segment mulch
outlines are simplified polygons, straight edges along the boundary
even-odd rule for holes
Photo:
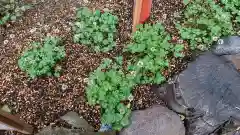
[[[85,96],[85,91],[86,83],[84,80],[88,77],[89,73],[95,70],[98,66],[103,58],[111,58],[121,54],[123,46],[129,42],[131,34],[132,15],[133,5],[133,0],[43,0],[32,9],[26,12],[24,16],[16,22],[7,24],[4,28],[3,40],[0,44],[0,104],[7,104],[12,109],[13,113],[17,114],[26,122],[33,126],[36,132],[45,127],[51,124],[55,124],[65,126],[65,124],[59,120],[59,117],[70,111],[74,111],[78,113],[97,129],[100,127],[100,111],[99,106],[88,106]],[[112,51],[108,53],[95,53],[90,51],[90,49],[83,45],[73,43],[71,29],[77,7],[87,6],[93,9],[109,10],[119,17],[119,23],[117,37],[117,47]],[[65,41],[65,46],[67,55],[64,61],[58,64],[63,67],[62,76],[58,78],[52,77],[42,77],[30,80],[26,74],[19,69],[17,62],[19,58],[25,49],[29,48],[32,41],[41,41],[46,35],[61,36]],[[153,5],[152,14],[149,22],[152,23],[159,21],[163,23],[168,31],[177,36],[178,35],[173,23],[183,7],[182,0],[153,0]],[[133,109],[144,109],[156,103],[162,103],[150,90],[150,85],[136,87],[133,91],[134,96]],[[178,72],[185,68],[186,61],[173,59],[171,64],[174,68],[169,69],[167,76],[171,76],[173,73]]]

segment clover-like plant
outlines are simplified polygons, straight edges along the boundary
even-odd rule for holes
[[[135,81],[142,84],[151,83],[159,84],[166,80],[164,76],[163,76],[161,72],[169,66],[169,58],[173,53],[174,55],[172,56],[178,57],[182,57],[184,56],[182,52],[184,48],[184,46],[180,44],[175,44],[175,45],[169,42],[170,39],[171,41],[171,36],[165,30],[163,26],[159,23],[152,25],[147,24],[138,26],[138,29],[134,34],[132,38],[132,42],[125,47],[125,52],[129,52],[135,55],[133,57],[128,63],[128,70],[133,74],[136,76]]]
[[[118,21],[118,17],[111,14],[112,13],[106,12],[103,13],[99,10],[95,10],[94,12],[89,9],[85,7],[84,8],[80,8],[77,12],[77,14],[76,21],[73,28],[74,32],[74,36],[73,38],[75,43],[79,43],[88,46],[97,52],[106,52],[112,49],[116,44],[115,40],[115,36],[114,36],[117,30],[116,27]]]
[[[183,13],[184,13],[183,19],[180,23],[176,25],[179,30],[180,34],[182,38],[189,41],[190,46],[192,50],[197,49],[197,48],[201,50],[207,50],[212,45],[213,41],[215,41],[222,36],[225,36],[230,35],[234,33],[232,25],[232,19],[231,21],[232,15],[228,12],[226,11],[216,3],[212,0],[191,0],[186,6],[186,8]]]
[[[135,84],[133,81],[133,76],[124,74],[120,65],[121,65],[121,58],[116,60],[120,63],[115,63],[111,60],[109,59],[105,59],[101,65],[93,72],[90,75],[88,85],[86,89],[87,96],[88,102],[90,105],[94,105],[99,104],[101,107],[101,120],[102,124],[112,125],[113,129],[120,131],[118,130],[120,130],[130,124],[129,118],[130,118],[131,111],[130,104],[125,106],[124,101],[128,100],[133,98],[132,97],[131,90]]]
[[[59,76],[60,76],[61,67],[57,66],[56,65],[57,62],[61,60],[65,57],[65,51],[64,47],[60,38],[54,37],[48,37],[44,39],[43,46],[41,43],[37,42],[32,43],[33,47],[29,50],[25,51],[18,61],[18,64],[21,70],[25,71],[31,78],[34,78],[38,76],[48,75],[49,76],[53,75],[58,77]]]
[[[0,25],[2,25],[6,23],[6,22],[10,20],[15,21],[18,17],[22,16],[22,15],[24,12],[25,11],[31,7],[31,5],[23,4],[21,3],[17,0],[0,0]]]

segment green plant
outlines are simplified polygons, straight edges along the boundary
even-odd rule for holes
[[[29,50],[25,51],[18,61],[18,66],[19,64],[20,69],[27,72],[31,78],[34,78],[38,76],[46,75],[50,76],[52,75],[56,76],[60,76],[61,67],[57,66],[55,66],[58,61],[62,60],[65,56],[65,50],[63,45],[62,47],[62,42],[60,38],[54,37],[46,37],[42,46],[41,43],[37,42],[35,42],[31,45],[33,45],[33,48]]]
[[[236,18],[235,18],[238,23],[240,23],[240,1],[238,0],[221,0],[221,1],[224,5],[224,9],[226,9],[226,10],[231,12],[235,17],[236,15]]]
[[[88,81],[88,85],[86,89],[87,96],[88,102],[90,105],[94,105],[99,104],[101,107],[101,120],[102,124],[106,124],[111,125],[114,129],[119,131],[130,123],[129,119],[131,112],[131,110],[129,106],[124,104],[123,101],[125,101],[132,97],[131,92],[132,89],[135,84],[133,81],[133,76],[124,74],[120,65],[121,65],[122,61],[121,62],[122,57],[118,58],[116,63],[114,63],[109,59],[105,59],[101,65],[93,72],[91,73]]]
[[[87,8],[83,7],[85,8],[80,8],[77,12],[77,19],[76,21],[73,29],[75,34],[74,35],[74,42],[83,44],[89,46],[95,50],[97,52],[101,51],[106,52],[110,50],[115,46],[114,35],[116,32],[116,25],[118,21],[118,20],[117,16],[115,16],[107,12],[101,13],[100,10],[96,10],[93,12]]]
[[[10,20],[15,21],[18,17],[22,16],[23,12],[30,8],[31,7],[30,5],[26,5],[21,3],[17,0],[0,0],[0,25],[2,25],[6,23],[6,22]]]
[[[225,11],[217,4],[212,0],[191,0],[193,1],[189,2],[184,12],[184,18],[181,23],[176,25],[180,32],[182,38],[189,41],[191,49],[195,49],[198,48],[203,50],[207,49],[211,46],[212,42],[218,40],[219,37],[229,35],[233,33],[233,30],[231,18],[232,17],[230,13]]]
[[[172,53],[176,57],[181,57],[185,56],[182,53],[184,46],[179,44],[174,46],[173,44],[168,41],[171,40],[171,36],[166,32],[163,26],[159,23],[157,24],[152,25],[152,26],[147,24],[138,26],[138,31],[135,32],[132,39],[132,43],[131,43],[125,48],[125,52],[129,52],[135,55],[133,57],[128,63],[128,69],[130,73],[135,74],[135,78],[137,83],[145,84],[146,83],[152,83],[159,84],[164,81],[165,81],[165,77],[161,74],[162,71],[169,66],[168,55],[169,57]]]

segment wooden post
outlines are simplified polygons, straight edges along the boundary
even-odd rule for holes
[[[133,19],[133,25],[132,32],[135,32],[136,30],[136,26],[141,23],[143,23],[149,18],[151,10],[152,2],[152,0],[135,0],[134,3]]]
[[[0,130],[5,130],[16,131],[20,132],[24,134],[32,134],[33,130],[32,126],[29,125],[22,121],[17,117],[10,114],[1,110],[0,111]]]
[[[142,8],[142,4],[143,0],[135,0],[134,3],[133,19],[133,25],[132,32],[135,32],[136,30],[136,26],[139,24],[140,20],[141,12]]]

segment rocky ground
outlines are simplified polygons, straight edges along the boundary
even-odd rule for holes
[[[97,68],[103,58],[116,56],[121,54],[121,50],[125,44],[129,42],[131,32],[133,0],[41,0],[30,10],[25,13],[22,19],[8,24],[4,27],[0,27],[1,38],[0,47],[0,104],[8,105],[11,108],[13,113],[17,114],[25,121],[34,127],[36,132],[49,124],[62,125],[66,127],[70,126],[62,121],[58,118],[70,110],[78,113],[92,125],[97,130],[100,125],[100,111],[98,106],[88,106],[85,97],[85,93],[84,89],[86,85],[85,80],[90,72]],[[119,17],[119,23],[117,37],[117,48],[108,53],[93,53],[85,46],[73,43],[71,29],[77,7],[87,6],[93,9],[109,10]],[[59,36],[66,40],[65,44],[67,56],[65,60],[61,63],[63,70],[61,77],[57,78],[53,77],[46,77],[30,80],[26,74],[19,69],[17,61],[25,49],[27,49],[32,41],[39,41],[48,35]],[[177,34],[173,24],[174,19],[180,15],[179,11],[183,8],[182,0],[153,0],[152,14],[149,22],[154,23],[158,21],[162,22],[168,30],[175,35],[177,40]],[[162,103],[150,90],[150,85],[137,87],[133,92],[134,96],[133,109],[143,109],[149,107],[155,103]],[[166,76],[170,76],[174,73],[178,72],[185,68],[186,62],[174,59],[172,59],[170,71],[166,71]]]

